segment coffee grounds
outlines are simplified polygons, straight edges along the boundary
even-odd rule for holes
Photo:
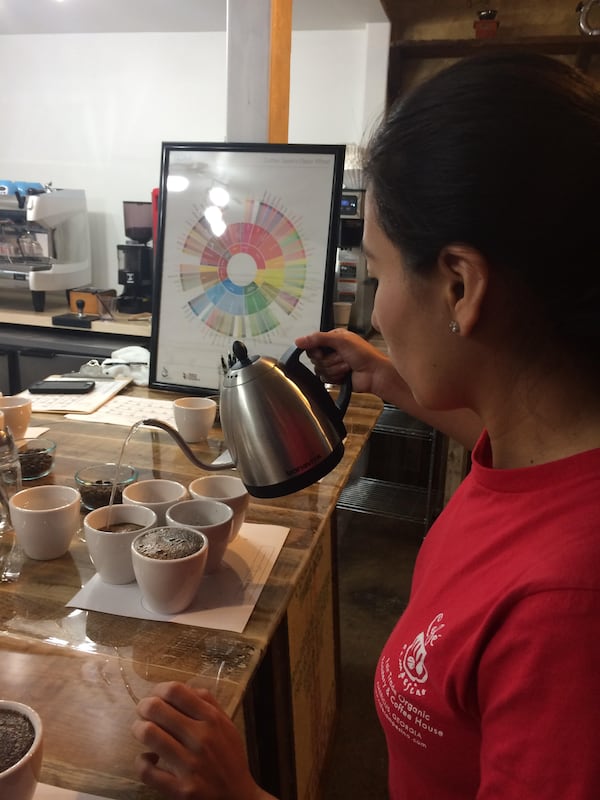
[[[171,527],[163,527],[150,530],[139,538],[136,542],[135,547],[140,554],[150,558],[165,560],[184,558],[189,556],[201,549],[203,542],[202,538],[194,531],[190,529],[179,529]]]
[[[3,708],[0,712],[0,772],[4,771],[18,762],[30,749],[35,739],[35,730],[30,720],[24,715],[18,711]]]

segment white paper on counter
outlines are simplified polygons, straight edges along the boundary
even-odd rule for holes
[[[98,410],[93,413],[84,415],[80,414],[66,414],[66,419],[121,425],[129,427],[139,421],[150,417],[159,419],[175,427],[175,421],[173,413],[172,401],[140,398],[127,395],[111,398]]]
[[[62,413],[75,412],[79,414],[87,414],[93,412],[131,383],[132,378],[119,378],[112,380],[97,379],[93,390],[84,394],[31,394],[27,389],[18,395],[32,400],[32,413]],[[47,378],[67,382],[77,379],[64,378],[58,375],[52,375]]]
[[[24,438],[37,438],[41,436],[50,429],[47,427],[31,427],[31,426],[27,428]]]
[[[105,584],[96,573],[69,602],[67,606],[134,618],[167,621],[194,626],[205,627],[241,633],[244,629],[290,530],[282,526],[244,523],[238,535],[227,549],[222,567],[218,572],[204,576],[198,593],[192,605],[186,611],[173,615],[161,615],[148,609],[143,605],[140,591],[137,583],[122,585]]]
[[[33,800],[108,800],[108,798],[75,791],[40,783],[36,789]]]

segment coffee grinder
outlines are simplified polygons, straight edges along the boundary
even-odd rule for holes
[[[349,189],[344,187],[341,198],[339,234],[337,257],[334,301],[352,304],[348,328],[366,338],[373,332],[371,318],[376,287],[376,281],[368,275],[366,261],[362,248],[362,238],[364,223],[364,189]]]
[[[149,244],[153,236],[152,202],[141,202],[123,201],[125,235],[127,239],[126,244],[117,245],[119,266],[118,271],[118,281],[123,287],[123,292],[117,299],[118,310],[123,313],[136,314],[151,312],[152,301],[153,249]]]

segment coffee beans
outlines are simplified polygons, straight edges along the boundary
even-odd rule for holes
[[[113,487],[116,480],[116,488],[114,502],[120,504],[122,500],[122,490],[138,478],[138,472],[134,467],[127,465],[122,465],[117,468],[116,464],[107,462],[84,467],[75,474],[75,482],[80,492],[83,506],[90,511],[109,504]]]
[[[79,486],[81,497],[84,504],[88,509],[93,509],[108,505],[113,487],[113,481],[98,480],[93,483]],[[117,485],[114,503],[122,503],[122,489]]]
[[[18,454],[21,463],[22,477],[25,479],[33,479],[47,475],[50,471],[52,466],[53,458],[52,454],[48,453],[42,448],[30,448],[27,452]]]
[[[0,714],[0,773],[18,762],[28,751],[32,746],[35,736],[35,732],[31,721],[20,712],[9,709],[1,709]]]
[[[22,478],[25,480],[33,480],[44,477],[49,474],[52,470],[56,448],[55,442],[46,438],[39,437],[34,439],[26,439],[19,444],[19,459],[21,466]]]

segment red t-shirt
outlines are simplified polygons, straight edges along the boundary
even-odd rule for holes
[[[474,450],[471,471],[426,537],[416,563],[409,605],[385,645],[375,675],[375,702],[388,744],[390,800],[600,800],[600,449],[543,465],[513,470],[492,469],[489,441],[485,433]]]

